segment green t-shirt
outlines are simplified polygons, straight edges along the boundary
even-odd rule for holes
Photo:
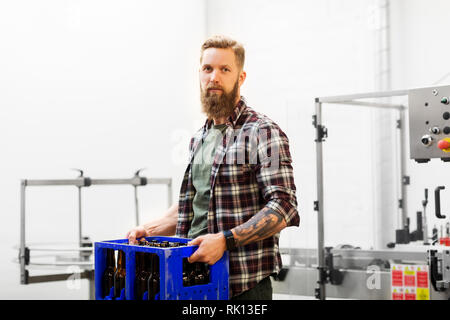
[[[192,177],[193,185],[196,191],[193,201],[193,209],[194,215],[188,234],[188,238],[193,238],[207,233],[207,215],[209,206],[210,194],[210,181],[212,168],[216,147],[221,141],[227,126],[225,123],[220,125],[213,125],[210,129],[202,144],[196,152],[192,166]]]

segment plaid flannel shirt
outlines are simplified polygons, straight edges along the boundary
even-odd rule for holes
[[[298,226],[300,221],[297,209],[296,190],[291,163],[288,138],[278,125],[264,115],[255,111],[246,105],[245,101],[241,98],[232,115],[228,118],[227,127],[222,142],[217,145],[210,179],[211,191],[207,220],[208,234],[231,229],[244,223],[265,207],[271,208],[282,216],[288,226]],[[235,296],[255,286],[259,281],[268,276],[279,272],[282,265],[279,250],[279,232],[273,236],[229,251],[230,296]],[[192,138],[189,146],[190,152],[189,161],[180,190],[178,220],[175,236],[186,238],[194,215],[192,203],[196,191],[192,183],[192,164],[195,153],[212,124],[212,120],[206,120],[205,124]]]

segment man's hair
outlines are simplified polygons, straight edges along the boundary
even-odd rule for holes
[[[209,48],[215,48],[226,49],[231,48],[235,55],[237,64],[241,71],[243,69],[245,58],[245,50],[242,44],[231,38],[226,36],[220,35],[216,35],[207,39],[202,45],[201,50],[200,63],[202,60],[204,51]]]

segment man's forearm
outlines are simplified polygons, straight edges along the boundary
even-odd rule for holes
[[[243,224],[236,227],[231,230],[233,233],[237,246],[241,246],[270,237],[279,232],[287,226],[285,221],[281,215],[277,212],[271,209],[272,208],[265,207],[249,220]]]
[[[164,216],[158,219],[142,224],[147,234],[151,236],[170,236],[175,234],[178,216],[178,202],[168,209]]]

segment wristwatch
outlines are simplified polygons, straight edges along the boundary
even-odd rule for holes
[[[236,242],[232,232],[229,230],[225,230],[227,231],[223,231],[224,237],[225,235],[226,245],[226,249],[228,250],[232,250],[236,248]]]

